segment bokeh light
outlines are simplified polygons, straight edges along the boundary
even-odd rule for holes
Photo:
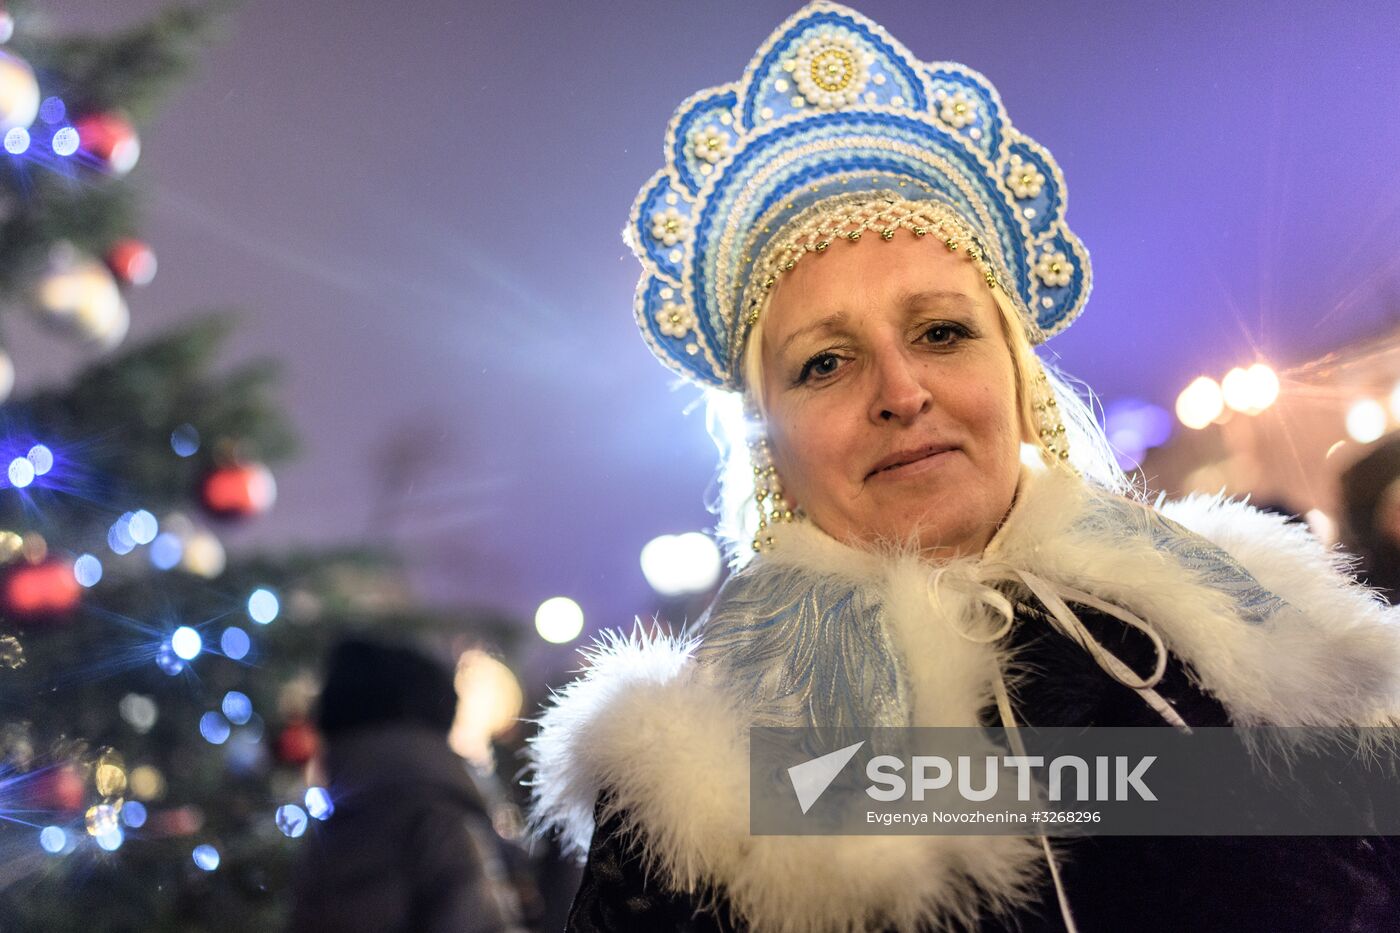
[[[144,508],[130,514],[127,524],[128,532],[135,543],[139,545],[149,544],[156,536],[158,532],[158,522],[153,514]]]
[[[1128,397],[1114,400],[1104,408],[1104,430],[1121,468],[1137,469],[1148,450],[1162,445],[1170,438],[1172,431],[1172,418],[1163,408],[1140,399]]]
[[[224,630],[220,639],[220,647],[223,654],[233,660],[240,660],[246,657],[251,647],[251,642],[249,637],[243,629],[236,627],[229,627]]]
[[[255,622],[264,625],[271,623],[277,616],[280,610],[280,604],[278,598],[271,590],[264,588],[258,588],[250,596],[247,603],[247,611],[250,618]]]
[[[172,449],[179,457],[189,457],[198,451],[200,444],[200,438],[199,433],[195,427],[187,423],[179,426],[172,432],[170,440]]]
[[[307,811],[310,816],[318,820],[327,820],[334,812],[334,804],[328,792],[324,787],[312,786],[307,789],[305,796],[305,802]]]
[[[90,553],[84,553],[74,560],[73,571],[74,577],[82,587],[92,587],[102,579],[103,569],[100,560]]]
[[[211,711],[206,713],[200,718],[199,729],[201,734],[210,744],[221,745],[227,741],[231,733],[230,723],[218,712]]]
[[[1400,382],[1397,382],[1390,393],[1388,400],[1388,405],[1391,418],[1400,422]]]
[[[203,871],[211,872],[217,869],[220,863],[220,854],[214,846],[205,844],[194,847],[192,857],[195,865]]]
[[[471,649],[460,654],[454,682],[458,700],[454,721],[449,734],[449,744],[456,753],[487,772],[492,768],[491,739],[515,724],[524,702],[522,689],[514,673],[502,661],[479,649]]]
[[[1365,398],[1354,402],[1347,411],[1345,420],[1347,432],[1352,439],[1360,443],[1369,443],[1379,438],[1385,433],[1386,423],[1386,413],[1384,407],[1374,399]]]
[[[98,846],[107,851],[114,851],[122,845],[124,841],[124,834],[119,826],[114,826],[112,829],[96,836],[95,840]]]
[[[260,731],[254,725],[235,730],[227,746],[226,759],[231,772],[243,774],[250,774],[262,769],[267,761],[269,754],[268,750],[261,741]]]
[[[63,100],[55,95],[43,100],[38,111],[39,118],[50,125],[58,124],[63,121],[66,115],[67,109]]]
[[[1192,382],[1181,392],[1176,401],[1175,410],[1178,418],[1186,427],[1198,430],[1203,429],[1218,418],[1224,410],[1224,401],[1221,386],[1208,376],[1200,376]]]
[[[147,696],[135,693],[129,693],[120,700],[118,705],[120,714],[125,721],[139,733],[144,734],[150,731],[156,723],[158,716],[158,708],[153,699]]]
[[[148,765],[141,765],[131,771],[129,777],[129,786],[133,795],[141,800],[149,801],[157,799],[164,795],[165,787],[165,781],[161,772],[155,767]]]
[[[224,549],[218,538],[213,533],[206,530],[201,530],[194,533],[185,541],[182,567],[191,573],[207,579],[215,578],[224,571],[226,563],[226,557]]]
[[[180,626],[172,634],[170,640],[171,647],[177,657],[185,661],[193,660],[203,651],[203,637],[193,628],[189,626]]]
[[[183,555],[183,545],[178,535],[168,531],[159,533],[152,543],[149,556],[152,564],[160,570],[169,570],[178,565]]]
[[[7,472],[10,483],[17,488],[24,488],[30,485],[36,476],[33,464],[25,457],[15,457],[9,464]]]
[[[275,814],[275,821],[278,828],[287,836],[295,839],[304,833],[308,822],[307,814],[302,808],[294,804],[289,804],[278,807]]]
[[[118,812],[116,807],[110,804],[97,804],[88,809],[85,816],[85,824],[87,832],[92,836],[97,837],[117,828]]]
[[[3,145],[6,151],[13,155],[20,155],[28,150],[31,142],[31,138],[28,130],[22,127],[13,127],[6,132],[3,138]]]
[[[50,854],[58,854],[62,853],[68,841],[66,832],[62,828],[51,825],[43,828],[40,833],[40,844],[44,851]]]
[[[76,129],[70,126],[65,126],[55,132],[51,142],[52,151],[57,155],[65,157],[73,155],[79,147],[80,138]]]
[[[130,828],[141,828],[145,824],[148,814],[146,806],[138,801],[128,801],[123,806],[121,812],[122,821]]]
[[[662,535],[648,542],[641,551],[640,562],[644,576],[655,591],[664,597],[675,597],[708,591],[718,581],[722,568],[721,555],[715,542],[705,534],[690,532],[679,535]]]
[[[127,786],[127,776],[120,756],[109,753],[104,755],[95,769],[94,778],[94,784],[99,794],[104,797],[114,797],[124,794]]]
[[[232,723],[236,725],[246,724],[252,716],[253,710],[250,698],[244,693],[237,691],[230,691],[225,694],[221,706],[224,716]]]
[[[573,600],[567,597],[559,596],[545,600],[538,608],[535,615],[535,624],[538,634],[547,641],[557,644],[563,644],[574,640],[583,631],[584,617],[581,607]]]
[[[35,474],[41,476],[47,474],[54,466],[54,457],[52,451],[45,444],[35,444],[28,452],[26,457],[34,467]]]
[[[0,348],[0,403],[8,398],[14,386],[16,373],[12,358]]]
[[[1246,414],[1255,415],[1268,408],[1277,398],[1279,391],[1279,380],[1271,368],[1264,363],[1255,363],[1246,369],[1238,367],[1231,369],[1222,381],[1221,386],[1223,401],[1232,409]]]
[[[126,554],[135,548],[136,542],[130,532],[129,526],[133,513],[127,512],[121,516],[110,526],[108,534],[108,543],[111,550],[120,555]]]
[[[166,641],[157,649],[156,660],[157,666],[168,675],[174,676],[182,672],[185,668],[185,661],[178,656],[172,647],[170,642]]]

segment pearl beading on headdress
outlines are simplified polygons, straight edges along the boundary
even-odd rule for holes
[[[743,294],[747,295],[743,329],[734,342],[740,353],[748,331],[757,323],[769,295],[781,275],[792,270],[803,256],[809,253],[823,253],[835,242],[860,240],[866,232],[875,233],[883,240],[891,240],[898,229],[907,229],[918,237],[933,236],[953,252],[960,252],[976,265],[989,288],[998,289],[1004,273],[998,273],[994,260],[968,225],[950,208],[936,201],[910,201],[889,191],[834,198],[815,205],[794,217],[788,228],[773,240],[755,264]]]

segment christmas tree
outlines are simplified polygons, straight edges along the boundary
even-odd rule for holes
[[[96,39],[25,34],[25,10],[12,4],[0,25],[0,139],[0,305],[28,307],[73,338],[93,343],[105,353],[60,387],[6,400],[0,408],[0,916],[5,930],[236,930],[276,928],[284,914],[297,839],[333,812],[334,800],[307,772],[317,744],[309,719],[319,659],[342,633],[383,630],[456,633],[456,650],[475,643],[509,644],[510,623],[411,608],[398,564],[385,552],[362,548],[265,556],[226,555],[218,534],[227,523],[252,521],[276,499],[271,467],[295,453],[294,434],[275,397],[276,367],[266,360],[221,369],[219,355],[234,320],[228,313],[207,316],[141,345],[114,351],[125,335],[129,291],[154,273],[151,251],[135,239],[138,200],[126,180],[140,150],[135,128],[196,58],[211,21],[209,8],[171,10],[124,34]],[[0,363],[6,396],[14,372],[7,356]]]

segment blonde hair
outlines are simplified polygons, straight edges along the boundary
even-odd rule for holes
[[[1120,495],[1140,495],[1118,464],[1110,444],[1094,414],[1095,397],[1087,385],[1063,373],[1037,356],[1031,344],[1018,299],[999,287],[990,288],[1012,360],[1022,434],[1035,449],[1045,467],[1064,470],[1066,463],[1047,451],[1040,439],[1040,425],[1033,404],[1045,394],[1036,389],[1037,371],[1044,373],[1049,392],[1055,398],[1069,450],[1068,463],[1085,481]],[[763,430],[762,421],[767,415],[761,354],[767,299],[749,330],[739,359],[744,391],[712,390],[709,396],[708,427],[721,455],[716,495],[708,505],[718,518],[717,532],[735,568],[750,559],[757,518],[749,440]]]

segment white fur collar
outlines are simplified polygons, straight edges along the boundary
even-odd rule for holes
[[[643,833],[648,866],[685,891],[722,887],[734,909],[755,928],[766,931],[836,931],[974,922],[978,915],[1023,904],[1039,884],[1043,858],[1034,839],[1004,836],[752,837],[748,832],[747,727],[812,711],[758,707],[711,659],[732,651],[708,652],[698,637],[608,635],[589,654],[589,669],[546,708],[531,748],[535,828],[554,828],[573,852],[586,852],[599,790],[611,788],[615,806]],[[1070,476],[1026,472],[1016,505],[985,555],[1130,609],[1156,626],[1170,650],[1189,663],[1238,724],[1323,725],[1396,723],[1400,702],[1400,629],[1390,611],[1346,575],[1344,562],[1299,525],[1221,497],[1193,497],[1153,509],[1088,489]],[[783,527],[777,548],[743,572],[791,568],[878,594],[885,643],[902,661],[908,685],[897,700],[917,725],[973,725],[992,697],[992,676],[1007,660],[996,645],[976,644],[958,636],[952,627],[976,624],[974,603],[956,586],[940,587],[937,603],[929,600],[929,568],[912,557],[857,552],[802,524]],[[949,580],[976,572],[976,560],[948,565]]]

